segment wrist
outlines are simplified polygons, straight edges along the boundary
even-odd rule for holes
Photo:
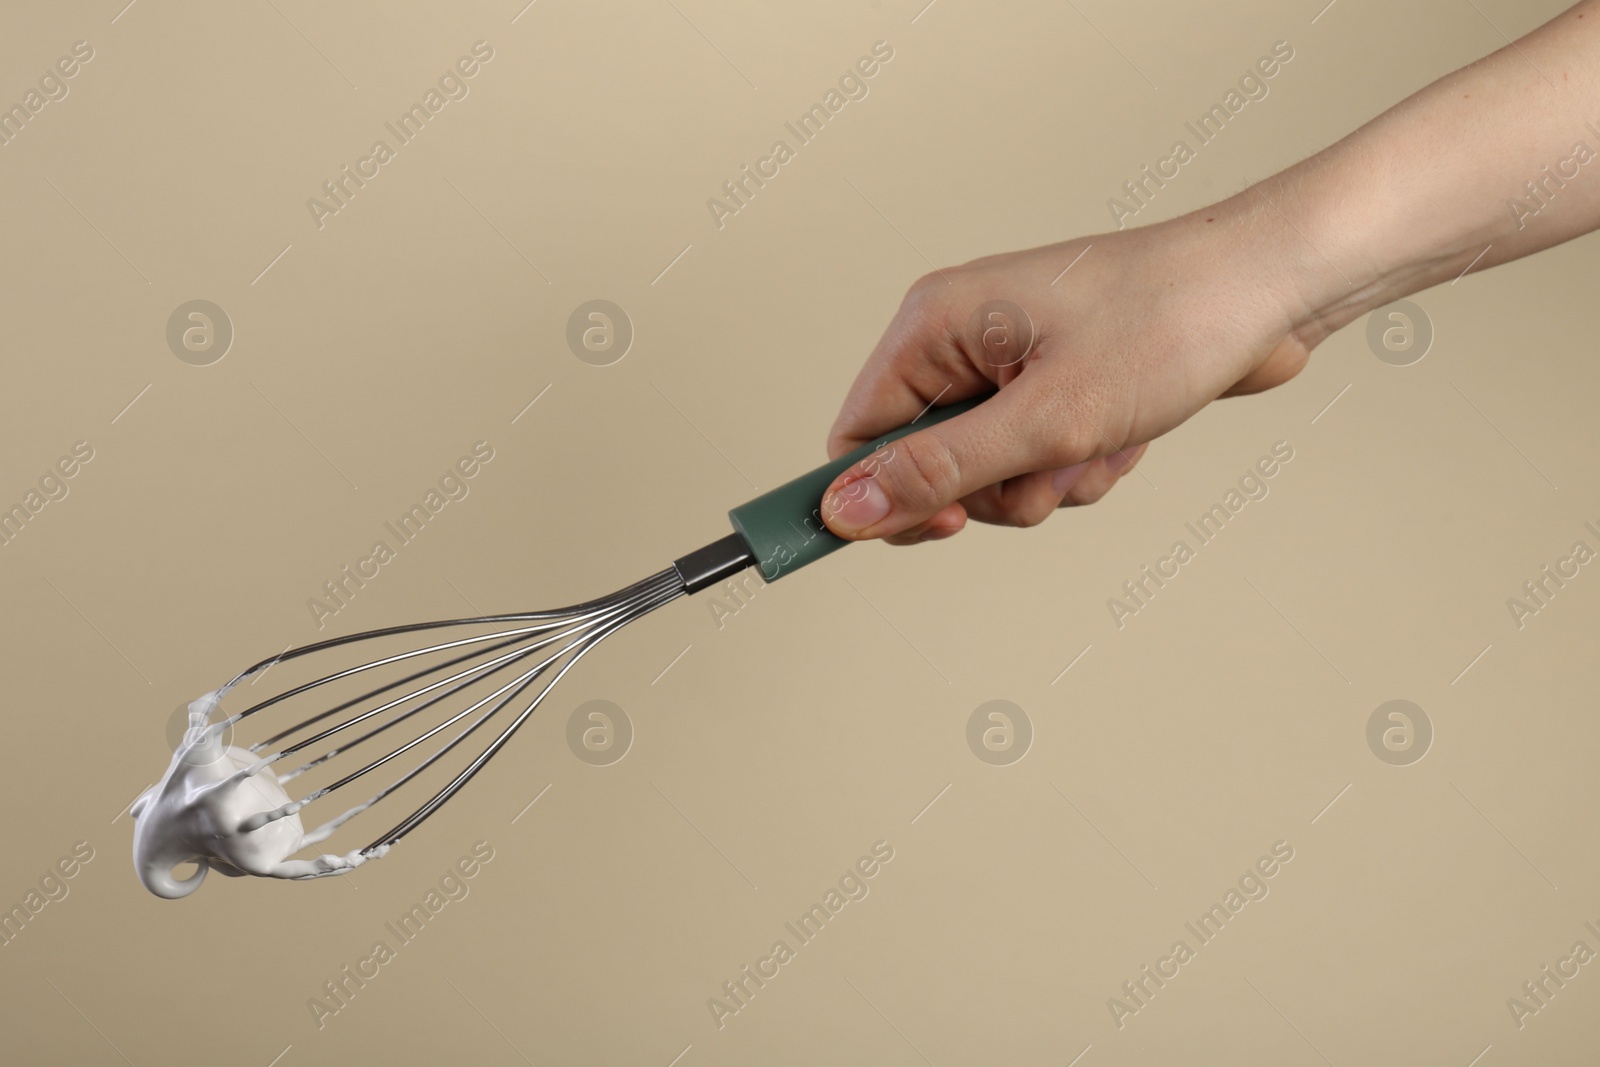
[[[1304,197],[1286,183],[1287,171],[1221,201],[1170,221],[1177,239],[1190,247],[1193,261],[1209,274],[1226,279],[1229,303],[1237,309],[1250,308],[1247,317],[1266,334],[1279,338],[1293,336],[1308,350],[1366,309],[1383,282],[1363,275],[1361,282],[1317,249],[1322,242],[1310,236],[1304,215],[1309,207]]]
[[[1368,129],[1229,198],[1230,210],[1249,218],[1282,292],[1290,332],[1309,349],[1335,331],[1376,308],[1458,276],[1477,263],[1484,267],[1500,260],[1499,249],[1480,260],[1488,246],[1502,238],[1499,214],[1482,206],[1490,198],[1452,198],[1445,187],[1418,187],[1419,176],[1407,170],[1404,156],[1385,151],[1382,130]]]

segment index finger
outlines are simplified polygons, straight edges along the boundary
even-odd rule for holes
[[[839,456],[912,421],[936,403],[947,404],[992,390],[995,384],[965,356],[954,333],[949,329],[939,308],[929,308],[909,296],[852,384],[829,435],[827,448],[830,458]]]

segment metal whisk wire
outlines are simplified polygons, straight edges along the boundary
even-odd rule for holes
[[[214,725],[223,730],[293,699],[363,673],[419,660],[422,666],[277,731],[248,749],[261,757],[245,774],[331,741],[332,747],[278,776],[281,783],[302,775],[531,658],[539,658],[507,681],[398,746],[279,809],[252,817],[244,826],[247,831],[287,817],[414,750],[466,720],[472,720],[435,750],[369,797],[303,836],[307,846],[323,841],[345,823],[398,790],[444,758],[546,676],[534,696],[468,764],[420,806],[360,851],[367,855],[381,853],[416,828],[463,787],[501,749],[547,697],[557,682],[590,650],[621,627],[687,592],[684,574],[675,565],[611,595],[562,609],[405,625],[344,636],[285,651],[244,670],[228,684],[228,690],[283,663],[353,644],[433,629],[523,623],[527,625],[445,641],[336,670],[263,699]],[[276,748],[283,741],[353,710],[304,738]],[[374,720],[380,720],[353,738],[347,731]]]

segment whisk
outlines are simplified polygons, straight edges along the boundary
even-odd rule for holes
[[[909,424],[729,512],[735,532],[677,560],[669,567],[610,595],[561,609],[419,623],[366,631],[287,650],[240,671],[219,693],[236,698],[267,678],[293,674],[297,660],[311,675],[214,722],[190,726],[218,733],[265,723],[269,713],[291,721],[246,748],[251,761],[228,774],[227,783],[248,779],[270,766],[279,784],[305,777],[312,787],[299,799],[249,814],[232,831],[251,834],[355,785],[398,775],[296,841],[302,849],[321,842],[347,822],[420,778],[436,789],[413,810],[344,860],[289,877],[343,873],[364,860],[383,855],[460,791],[504,747],[572,668],[610,634],[672,601],[714,585],[754,565],[766,581],[773,581],[845,545],[822,522],[824,491],[839,474],[860,462],[864,472],[895,460],[890,441],[968,410],[980,401],[976,399],[925,411]],[[212,855],[196,854],[187,858],[230,874],[250,873]],[[343,656],[356,645],[378,650],[372,659],[349,666]],[[451,631],[426,647],[405,647],[415,634]],[[385,750],[377,738],[397,745]]]

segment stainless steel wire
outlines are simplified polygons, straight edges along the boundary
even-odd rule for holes
[[[260,758],[248,773],[294,758],[294,766],[276,774],[284,783],[334,763],[407,724],[425,727],[387,751],[382,751],[282,808],[252,817],[246,831],[299,812],[394,762],[405,769],[358,803],[304,835],[308,847],[327,838],[344,823],[384,800],[450,755],[491,722],[501,727],[451,778],[431,796],[360,851],[368,856],[385,850],[413,831],[450,799],[500,751],[574,665],[604,639],[632,621],[685,594],[686,580],[676,567],[670,567],[609,596],[553,611],[498,615],[406,625],[348,635],[289,650],[246,668],[227,685],[230,692],[242,683],[261,680],[279,665],[312,657],[329,662],[330,670],[258,701],[217,723],[218,729],[233,729],[275,708],[278,713],[316,699],[320,691],[365,674],[396,668],[403,673],[271,732],[248,749]],[[353,665],[339,666],[334,658],[352,647],[434,629],[507,627],[383,655]],[[510,678],[483,696],[475,691],[503,674]]]

